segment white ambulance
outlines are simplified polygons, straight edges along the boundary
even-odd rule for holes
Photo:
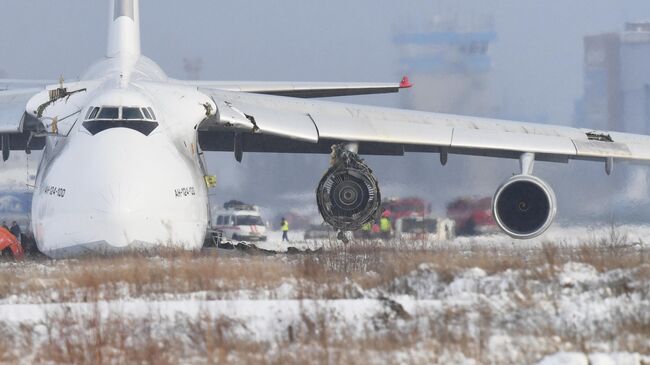
[[[212,214],[212,227],[223,232],[223,239],[237,241],[244,241],[248,242],[255,241],[266,241],[267,237],[266,231],[266,227],[258,209],[255,205],[241,204],[239,205],[227,205],[227,209],[217,211]]]

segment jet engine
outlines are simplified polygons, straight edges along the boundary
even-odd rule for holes
[[[517,175],[506,181],[497,191],[493,199],[493,215],[498,225],[505,233],[514,238],[523,239],[533,238],[545,232],[553,222],[556,212],[556,198],[552,189],[543,180],[531,175]]]
[[[363,225],[376,219],[378,215],[381,201],[378,183],[371,170],[354,152],[347,150],[342,145],[334,145],[332,149],[332,165],[324,175],[317,188],[316,193],[319,211],[325,221],[337,230],[344,231],[351,231],[360,229]]]

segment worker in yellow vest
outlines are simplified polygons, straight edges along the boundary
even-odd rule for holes
[[[380,220],[380,227],[381,235],[383,239],[388,239],[390,238],[391,230],[391,222],[388,216],[384,215]]]
[[[289,226],[288,221],[283,217],[281,221],[281,229],[283,234],[282,235],[282,239],[283,243],[285,241],[289,242],[288,236]]]
[[[362,231],[362,238],[366,239],[370,239],[370,235],[372,228],[372,222],[367,222],[369,223],[364,224],[361,229]]]

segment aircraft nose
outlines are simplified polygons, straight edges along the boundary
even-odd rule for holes
[[[82,136],[77,140],[73,140],[51,165],[41,184],[40,192],[44,192],[44,187],[52,189],[64,189],[63,197],[47,194],[35,194],[33,208],[36,239],[46,249],[76,246],[82,246],[97,250],[140,246],[145,247],[167,246],[189,248],[200,248],[207,227],[207,196],[202,176],[191,160],[165,139],[154,139],[131,130],[111,129],[92,136]],[[178,197],[175,191],[179,189],[193,193]]]

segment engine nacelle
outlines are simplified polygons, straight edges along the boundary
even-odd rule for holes
[[[545,232],[553,222],[556,212],[556,198],[554,192],[543,180],[531,175],[518,175],[506,181],[496,192],[492,202],[494,218],[499,226],[505,233],[514,238],[521,239],[533,238]]]
[[[381,199],[377,180],[372,174],[371,170],[364,165],[356,166],[334,166],[327,171],[321,180],[316,191],[318,208],[324,220],[337,230],[346,231],[358,230],[365,224],[376,219],[380,207]]]

